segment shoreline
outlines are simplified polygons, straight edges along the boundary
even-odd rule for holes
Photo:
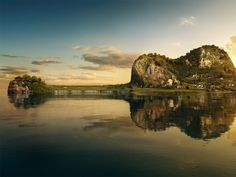
[[[222,90],[210,91],[210,92],[206,90],[202,89],[179,89],[151,88],[130,88],[125,84],[123,85],[93,85],[89,86],[85,85],[49,85],[49,86],[53,91],[57,90],[68,91],[78,90],[79,91],[99,91],[104,92],[109,91],[116,92],[131,93],[137,95],[142,95],[159,94],[157,93],[164,94],[180,94],[191,93],[195,94],[212,93],[234,93],[234,91],[226,90],[220,91]]]

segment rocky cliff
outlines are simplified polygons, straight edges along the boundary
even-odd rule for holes
[[[218,47],[213,45],[211,46],[203,46],[199,48],[193,50],[186,54],[186,55],[176,59],[171,59],[165,56],[157,54],[145,54],[140,56],[134,63],[132,67],[131,79],[130,83],[132,87],[149,87],[172,88],[193,88],[197,89],[218,90],[236,90],[236,71],[234,66],[230,58],[226,52]]]

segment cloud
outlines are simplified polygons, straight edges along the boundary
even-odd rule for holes
[[[226,49],[234,64],[236,67],[236,36],[232,36],[231,38],[230,36],[230,41],[227,45],[226,43]]]
[[[136,54],[127,54],[122,52],[116,48],[114,47],[107,47],[101,46],[103,47],[96,47],[95,51],[83,54],[82,57],[86,62],[89,62],[93,64],[98,65],[98,67],[88,67],[86,68],[91,70],[93,69],[96,70],[104,70],[110,68],[108,67],[125,68],[130,68],[138,55]],[[85,69],[85,67],[81,67],[84,69]]]
[[[57,81],[77,81],[77,82],[85,80],[86,81],[91,80],[95,80],[97,79],[97,75],[94,73],[82,73],[78,74],[69,74],[53,75],[49,75],[45,76],[46,80]]]
[[[230,38],[232,43],[236,44],[236,36],[233,36]]]
[[[57,60],[41,59],[43,60],[33,61],[32,60],[32,64],[37,65],[43,65],[54,64],[58,64],[63,63]]]
[[[172,42],[171,45],[175,47],[181,47],[181,43],[179,42]]]
[[[74,48],[73,49],[80,51],[90,51],[95,49],[93,47],[89,47],[77,45],[72,47]]]
[[[188,17],[186,17],[180,18],[180,23],[178,23],[182,26],[191,26],[189,27],[194,26],[196,25],[196,17],[192,16]]]
[[[72,47],[74,49],[78,51],[86,51],[84,52],[92,51],[99,51],[97,52],[104,50],[106,50],[110,48],[110,46],[101,45],[99,46],[86,46],[80,45],[76,45]]]
[[[25,56],[12,55],[8,54],[1,54],[0,56],[7,58],[21,58]]]
[[[75,70],[81,69],[86,70],[100,71],[104,71],[107,70],[105,71],[111,70],[111,67],[102,65],[98,65],[92,64],[87,62],[86,64],[82,63],[80,67],[80,64],[79,66],[69,65],[69,68]]]
[[[15,77],[15,76],[27,74],[27,73],[31,72],[31,69],[28,69],[24,67],[20,67],[6,66],[1,66],[0,69],[0,79],[7,80],[9,80]]]
[[[109,76],[99,75],[93,72],[84,72],[80,73],[72,73],[54,74],[48,74],[43,77],[47,82],[47,83],[64,85],[69,84],[84,85],[82,84],[96,85],[100,85],[106,83],[112,83],[113,79],[113,78]]]
[[[81,66],[77,67],[80,69],[89,70],[102,71],[109,70],[112,68],[101,65],[97,65],[99,66]]]
[[[236,36],[232,36],[231,38],[230,36],[230,43],[227,44],[226,47],[228,51],[231,56],[235,56],[236,58]]]
[[[35,73],[40,72],[40,70],[36,69],[31,69],[30,72]]]
[[[67,75],[64,75],[60,76],[56,79],[61,80],[93,80],[97,78],[96,75],[97,74],[91,73],[82,73],[78,75],[65,74]]]
[[[36,69],[25,68],[27,67],[21,67],[7,66],[3,66],[0,68],[0,72],[4,74],[13,75],[21,75],[26,74],[31,72],[35,73],[40,71]]]
[[[82,59],[87,62],[94,65],[83,66],[75,67],[77,68],[89,70],[94,70],[98,71],[109,70],[112,68],[130,68],[132,65],[135,59],[137,58],[138,54],[133,54],[125,53],[114,47],[110,46],[87,46],[77,45],[72,48],[76,50],[86,52],[82,54]],[[78,56],[74,56],[74,58],[78,58]]]

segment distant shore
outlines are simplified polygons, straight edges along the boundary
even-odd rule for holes
[[[123,85],[90,85],[92,86],[84,85],[52,85],[50,86],[53,91],[58,91],[58,90],[71,92],[72,91],[79,91],[83,92],[90,91],[98,91],[102,92],[111,91],[115,93],[120,93],[122,92],[123,94],[128,93],[132,93],[136,95],[140,95],[159,94],[157,93],[164,94],[178,94],[193,93],[197,94],[207,93],[207,91],[203,89],[179,89],[151,88],[133,88],[129,87],[125,84]],[[218,91],[226,93],[229,92],[230,94],[230,91]]]

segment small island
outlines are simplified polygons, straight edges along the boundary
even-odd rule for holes
[[[8,87],[8,95],[19,94],[29,94],[40,95],[44,95],[51,94],[51,90],[49,86],[40,78],[35,76],[25,75],[21,76],[18,76],[13,79],[15,80],[10,81]]]

